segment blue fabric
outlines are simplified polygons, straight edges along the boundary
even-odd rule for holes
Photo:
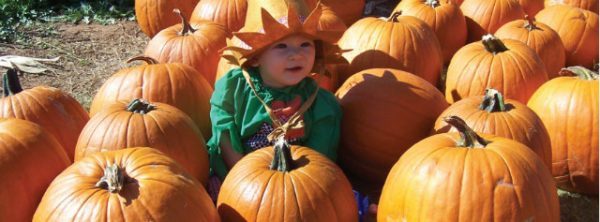
[[[366,216],[368,212],[369,202],[368,196],[360,194],[358,191],[354,190],[353,191],[354,195],[356,203],[357,203],[358,209],[359,218],[359,222],[363,222],[366,221]]]

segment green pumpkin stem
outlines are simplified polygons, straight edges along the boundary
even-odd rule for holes
[[[426,0],[425,3],[427,5],[433,8],[439,7],[440,6],[440,2],[437,0]]]
[[[122,170],[116,165],[118,164],[112,164],[114,165],[107,166],[104,170],[104,174],[102,178],[94,185],[99,188],[105,189],[112,193],[118,193],[122,188],[125,183],[125,175],[124,177]]]
[[[282,136],[275,142],[274,149],[274,157],[272,163],[271,161],[270,169],[272,170],[276,170],[282,172],[287,172],[291,171],[294,167],[293,166],[293,161],[291,155],[291,149],[290,145],[286,142],[283,136]]]
[[[3,79],[3,94],[5,97],[17,94],[23,91],[18,76],[18,71],[15,67],[11,69],[7,69],[9,70],[4,74]]]
[[[525,21],[526,19],[525,25],[524,27],[529,31],[531,32],[532,31],[536,29],[540,29],[535,25],[534,19],[533,21],[533,18],[528,15],[525,15]]]
[[[466,124],[466,122],[459,117],[455,116],[450,116],[443,119],[447,123],[456,129],[460,133],[461,139],[456,143],[457,147],[478,148],[483,148],[490,143],[482,138]]]
[[[482,42],[486,50],[491,53],[495,55],[502,52],[507,51],[508,49],[501,40],[491,34],[487,34],[482,37]]]
[[[489,88],[485,90],[485,92],[484,99],[480,105],[479,109],[484,110],[490,113],[493,112],[502,112],[506,111],[506,108],[503,96],[498,90],[490,88]]]
[[[137,98],[139,99],[134,99],[132,102],[128,104],[127,109],[128,111],[141,114],[146,114],[151,111],[155,109],[156,106],[146,102],[141,99]]]
[[[151,57],[142,55],[138,56],[136,56],[129,59],[125,62],[130,63],[136,61],[143,61],[150,65],[158,64],[159,62],[155,59]]]
[[[400,11],[395,11],[397,12],[393,12],[387,20],[389,22],[398,22],[398,17],[402,15],[402,12]]]
[[[583,80],[597,80],[599,76],[598,72],[588,69],[582,66],[569,66],[571,67],[562,68],[560,72],[559,73],[560,76],[576,76]]]
[[[181,36],[185,36],[193,33],[196,31],[190,24],[186,19],[182,12],[177,8],[176,8],[172,11],[175,13],[181,18],[183,28],[182,29],[178,34]]]

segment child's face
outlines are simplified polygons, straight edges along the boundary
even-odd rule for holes
[[[301,35],[292,35],[274,43],[262,53],[258,56],[255,65],[259,66],[261,76],[265,85],[275,88],[281,88],[294,85],[298,83],[304,78],[309,75],[313,67],[315,58],[315,45],[313,40]]]

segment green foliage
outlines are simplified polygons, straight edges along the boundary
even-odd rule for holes
[[[88,24],[93,22],[101,24],[112,24],[119,20],[133,20],[135,17],[133,8],[134,4],[134,0],[91,0],[87,1],[83,0],[0,0],[0,19],[0,37],[0,42],[18,42],[26,41],[29,37],[19,31],[36,23],[51,22],[59,21],[64,22],[78,23],[82,22]]]

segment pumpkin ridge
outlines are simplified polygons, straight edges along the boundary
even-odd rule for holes
[[[310,187],[317,188],[318,188],[321,194],[326,194],[323,196],[326,196],[328,201],[326,201],[327,204],[328,202],[332,209],[335,209],[335,207],[333,207],[333,202],[330,195],[325,195],[328,193],[326,189],[312,177],[310,176],[308,172],[300,171],[294,171],[297,172],[294,176],[298,177],[300,176],[304,176],[305,180],[300,180],[298,181],[303,181],[308,180],[311,182]],[[304,185],[305,182],[302,182],[300,183]],[[311,204],[312,206],[312,202],[311,200]],[[333,211],[337,213],[335,210]],[[337,219],[337,215],[336,213],[336,217]],[[319,207],[318,205],[317,208]]]

